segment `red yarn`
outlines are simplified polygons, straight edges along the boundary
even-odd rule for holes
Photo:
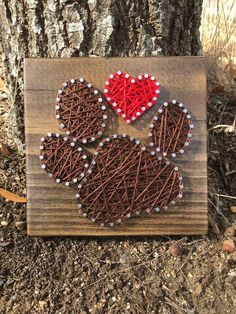
[[[105,94],[108,103],[110,103],[119,115],[126,120],[127,123],[132,123],[139,117],[148,109],[152,107],[156,102],[159,96],[159,84],[154,77],[147,74],[144,74],[134,78],[128,74],[119,71],[109,76],[109,77],[105,84],[104,94]]]

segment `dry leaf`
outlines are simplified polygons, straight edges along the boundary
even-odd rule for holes
[[[202,285],[200,284],[198,284],[195,289],[194,292],[195,296],[200,296],[200,295],[202,292]]]
[[[1,196],[8,200],[18,203],[26,203],[27,201],[27,199],[23,197],[21,197],[15,194],[1,188],[0,189],[0,196]]]
[[[218,95],[224,95],[226,92],[225,88],[222,84],[218,84],[220,85],[217,85],[213,88],[212,93]]]
[[[7,156],[10,156],[11,154],[11,153],[7,145],[5,144],[0,144],[0,152]]]
[[[6,86],[4,81],[0,76],[0,91],[4,91],[5,93],[6,89]]]
[[[227,63],[224,69],[224,72],[229,72],[231,76],[231,77],[235,78],[233,77],[236,77],[236,68],[234,64],[230,61],[230,62]]]

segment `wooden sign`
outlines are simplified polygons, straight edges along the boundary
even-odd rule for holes
[[[27,178],[27,206],[28,234],[34,236],[82,236],[167,235],[198,235],[207,233],[208,220],[207,213],[207,141],[206,118],[206,59],[202,57],[176,57],[120,58],[86,58],[53,59],[33,58],[25,59],[25,122],[26,144]],[[153,107],[132,125],[128,125],[123,119],[109,109],[109,121],[105,136],[115,133],[125,133],[140,139],[143,143],[147,143],[148,126],[160,103],[172,99],[182,102],[191,112],[193,122],[195,126],[190,147],[184,154],[172,160],[179,168],[183,176],[184,188],[183,198],[178,201],[166,211],[155,214],[150,214],[129,219],[124,225],[113,227],[101,227],[84,218],[79,215],[74,190],[62,184],[57,184],[49,178],[41,167],[39,155],[40,138],[49,132],[60,133],[58,122],[55,117],[55,100],[58,88],[66,81],[82,77],[93,84],[99,90],[103,91],[105,79],[112,73],[121,70],[135,76],[145,73],[155,76],[160,83],[160,95],[157,105]],[[92,146],[86,148],[93,152],[98,142]]]

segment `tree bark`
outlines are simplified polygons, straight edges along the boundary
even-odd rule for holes
[[[87,55],[94,56],[129,56],[190,55],[197,55],[200,49],[199,32],[202,0],[86,0],[0,0],[0,41],[4,73],[9,91],[10,117],[12,126],[11,132],[19,149],[23,149],[24,138],[23,125],[23,76],[22,61],[24,57],[74,57]]]

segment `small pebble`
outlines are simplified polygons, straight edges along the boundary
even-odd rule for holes
[[[234,242],[230,239],[229,240],[225,240],[222,245],[222,249],[224,252],[229,253],[229,254],[234,252],[235,248],[235,246]]]
[[[236,206],[231,206],[230,209],[232,213],[236,213]]]
[[[7,226],[8,224],[8,222],[6,221],[1,221],[1,225],[3,226]]]
[[[154,252],[153,256],[156,258],[159,256],[158,252]]]
[[[28,229],[27,228],[27,222],[25,221],[20,221],[15,223],[15,227],[20,231]]]
[[[181,255],[181,251],[180,247],[176,244],[175,244],[171,246],[169,250],[172,256],[177,257]]]
[[[224,234],[226,235],[224,236],[233,237],[235,236],[235,229],[232,227],[227,227]]]
[[[39,301],[38,303],[40,308],[44,308],[47,304],[47,302],[45,301]]]

